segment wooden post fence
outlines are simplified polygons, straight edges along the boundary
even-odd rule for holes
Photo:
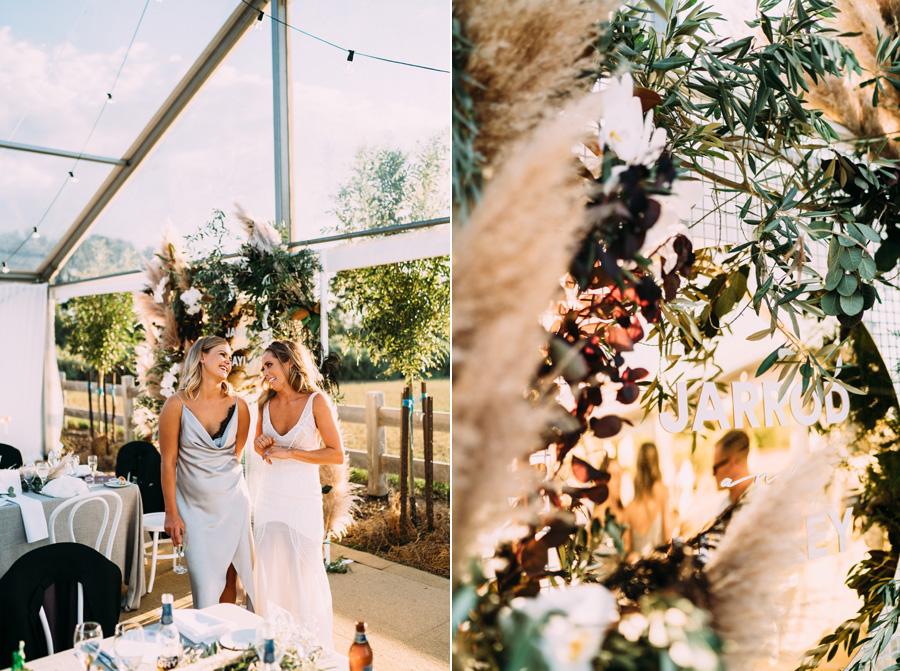
[[[408,431],[425,431],[426,414],[424,407],[415,409],[411,416],[402,414],[403,408],[385,407],[385,393],[378,391],[367,392],[365,406],[338,405],[339,418],[343,425],[365,425],[365,449],[352,449],[348,451],[351,466],[366,469],[368,474],[367,493],[372,496],[386,496],[388,492],[388,474],[399,474],[401,469],[401,455],[406,451],[407,461],[404,480],[407,484],[407,506],[409,499],[408,483],[410,475],[427,480],[429,468],[424,459],[415,458],[410,462],[408,452],[392,442],[390,446],[392,453],[388,453],[387,427],[401,429],[406,426]],[[96,393],[95,381],[90,382],[91,395],[88,395],[89,383],[83,380],[68,380],[63,372],[59,374],[64,396],[65,416],[72,419],[89,420],[92,414],[97,420],[94,404]],[[137,438],[133,423],[135,400],[139,393],[133,376],[122,376],[113,394],[122,400],[122,412],[114,414],[113,425],[123,432],[125,443]],[[433,450],[433,432],[450,432],[450,412],[434,412],[433,407],[428,415],[430,442]],[[433,461],[431,466],[433,482],[450,482],[450,463]],[[86,408],[88,399],[92,409]]]

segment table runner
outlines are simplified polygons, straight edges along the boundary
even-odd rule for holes
[[[139,608],[141,598],[145,592],[143,554],[143,509],[138,487],[133,485],[119,489],[112,489],[96,484],[91,490],[113,492],[119,496],[123,502],[122,515],[113,545],[111,560],[121,569],[127,588],[123,604],[127,611]],[[4,575],[18,558],[35,548],[48,544],[48,539],[28,545],[19,506],[7,505],[0,508],[0,576]],[[75,531],[77,540],[93,546],[102,516],[98,506],[92,505],[80,509],[76,517]],[[40,502],[48,519],[53,510],[66,500],[27,493],[22,495]],[[57,538],[64,537],[67,514],[63,513],[56,522]],[[101,549],[105,548],[106,538],[101,543]]]

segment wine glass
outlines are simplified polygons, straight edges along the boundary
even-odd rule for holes
[[[39,461],[35,463],[35,471],[37,475],[40,479],[42,488],[46,482],[50,472],[50,464],[45,461]]]
[[[66,458],[67,468],[67,475],[75,476],[77,472],[77,468],[80,464],[80,459],[79,455],[71,454]]]
[[[89,455],[87,458],[87,464],[90,469],[89,484],[93,484],[97,472],[98,462],[98,455]]]
[[[59,451],[53,450],[48,453],[47,457],[47,461],[51,469],[55,468],[60,464],[61,458]]]
[[[145,635],[143,627],[139,624],[133,623],[120,623],[116,625],[114,641],[114,648],[117,664],[122,671],[136,671],[143,660]]]
[[[182,562],[185,558],[184,542],[183,544],[175,545],[173,543],[174,553],[174,557],[173,572],[178,575],[183,575],[188,573],[187,565]]]
[[[102,628],[100,624],[95,622],[84,622],[76,625],[73,642],[74,644],[74,652],[79,661],[90,671],[93,661],[100,652],[100,644],[103,637]]]

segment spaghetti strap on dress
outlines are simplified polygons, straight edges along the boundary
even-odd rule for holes
[[[254,577],[254,550],[250,516],[250,498],[241,465],[235,454],[238,413],[235,408],[217,439],[212,437],[185,403],[182,407],[179,450],[176,473],[176,498],[179,512],[185,524],[184,548],[195,608],[203,608],[217,604],[225,586],[228,567],[233,564],[252,605],[256,597],[256,583]]]

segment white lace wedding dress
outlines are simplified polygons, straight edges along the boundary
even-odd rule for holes
[[[332,598],[323,559],[324,522],[319,465],[279,458],[270,464],[260,463],[254,508],[254,531],[258,572],[258,586],[263,614],[273,604],[289,612],[297,623],[310,631],[327,652],[334,652],[332,632],[333,625]],[[279,434],[272,425],[268,404],[263,407],[262,418],[263,434],[273,437],[276,446],[300,450],[314,450],[320,447],[313,411],[313,401],[317,393],[312,393],[297,423],[284,435]]]

